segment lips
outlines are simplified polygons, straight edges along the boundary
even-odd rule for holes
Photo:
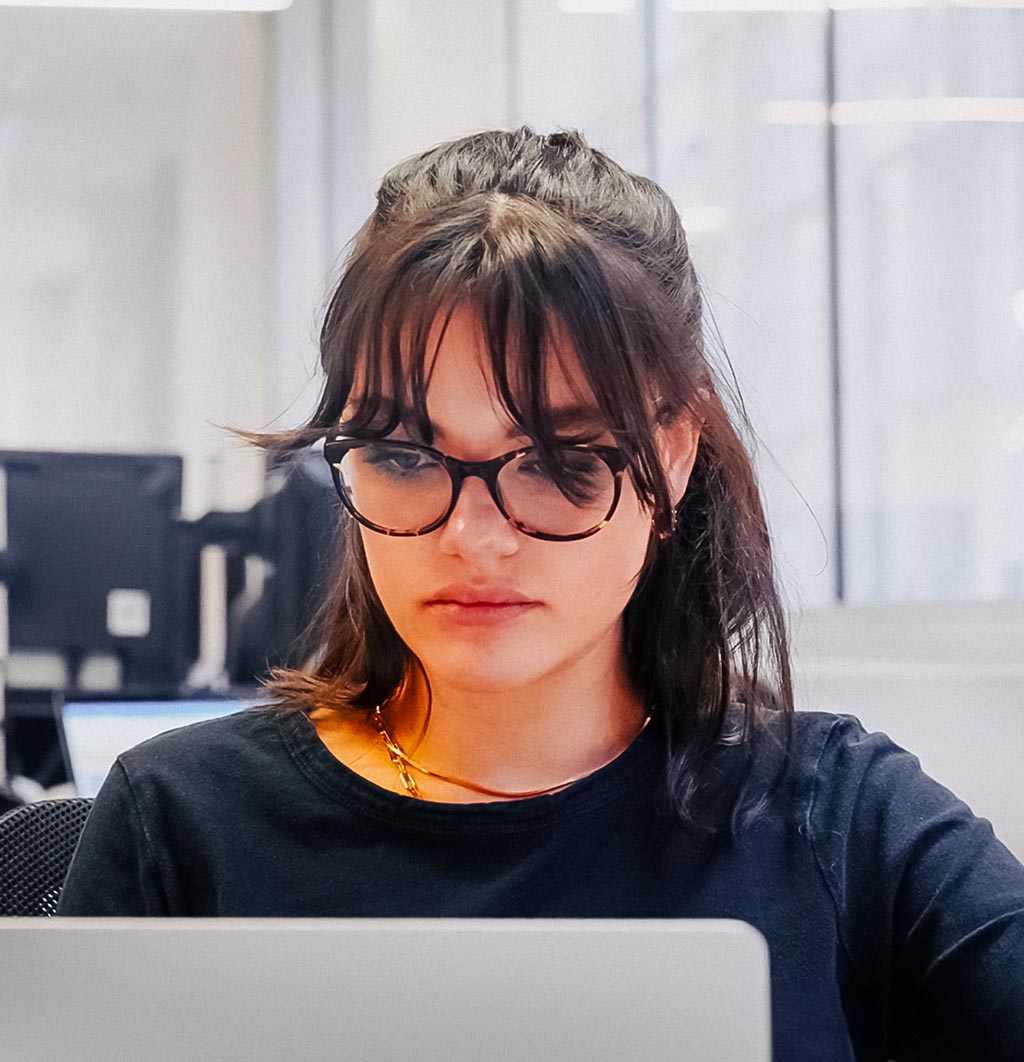
[[[540,604],[537,601],[509,588],[499,587],[477,587],[451,586],[442,589],[427,600],[426,605],[452,605],[470,608],[486,608],[519,607]]]
[[[473,632],[483,633],[504,630],[524,617],[533,613],[541,607],[541,603],[509,587],[452,585],[441,589],[424,603],[431,617],[451,632],[466,634]]]

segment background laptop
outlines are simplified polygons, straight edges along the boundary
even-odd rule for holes
[[[60,738],[69,773],[79,796],[94,797],[118,755],[142,741],[174,728],[239,711],[260,699],[254,696],[248,699],[201,698],[178,700],[140,700],[112,699],[65,702],[60,713]]]
[[[744,923],[714,920],[239,920],[25,919],[0,922],[0,949],[8,973],[0,1000],[4,1057],[20,1062],[146,1060],[150,1062],[343,1062],[770,1062],[769,958],[763,937]]]

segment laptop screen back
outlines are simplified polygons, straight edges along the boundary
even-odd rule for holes
[[[24,918],[0,924],[0,951],[17,974],[0,994],[5,1059],[72,1059],[76,1062],[216,1060],[220,1062],[578,1062],[770,1062],[769,956],[764,938],[745,923],[710,920],[374,920]]]

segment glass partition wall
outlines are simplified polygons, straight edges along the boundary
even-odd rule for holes
[[[835,5],[789,0],[522,0],[514,5],[515,117],[546,127],[556,121],[581,127],[592,141],[662,182],[682,210],[713,317],[758,433],[758,461],[785,582],[794,605],[1006,598],[1024,596],[1024,113],[1024,9],[1019,5],[878,3],[843,0]],[[544,89],[560,85],[574,106],[562,113]]]
[[[1024,595],[1024,10],[952,8],[842,12],[836,15],[836,137],[843,472],[848,597],[853,602],[1016,597]]]

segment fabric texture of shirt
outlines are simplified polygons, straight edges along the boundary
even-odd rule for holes
[[[786,770],[758,819],[736,836],[685,826],[666,812],[666,759],[662,731],[653,725],[613,762],[561,792],[520,800],[458,805],[420,801],[376,787],[337,761],[302,714],[263,706],[170,732],[120,756],[92,808],[61,897],[60,915],[422,917],[688,917],[740,919],[756,927],[768,941],[771,964],[774,1059],[778,1062],[886,1062],[890,1060],[1008,1062],[1024,1061],[1024,868],[994,836],[989,824],[921,770],[916,758],[848,716],[797,712]],[[712,769],[724,802],[747,750],[723,747]],[[771,776],[780,743],[760,743],[751,784]]]

